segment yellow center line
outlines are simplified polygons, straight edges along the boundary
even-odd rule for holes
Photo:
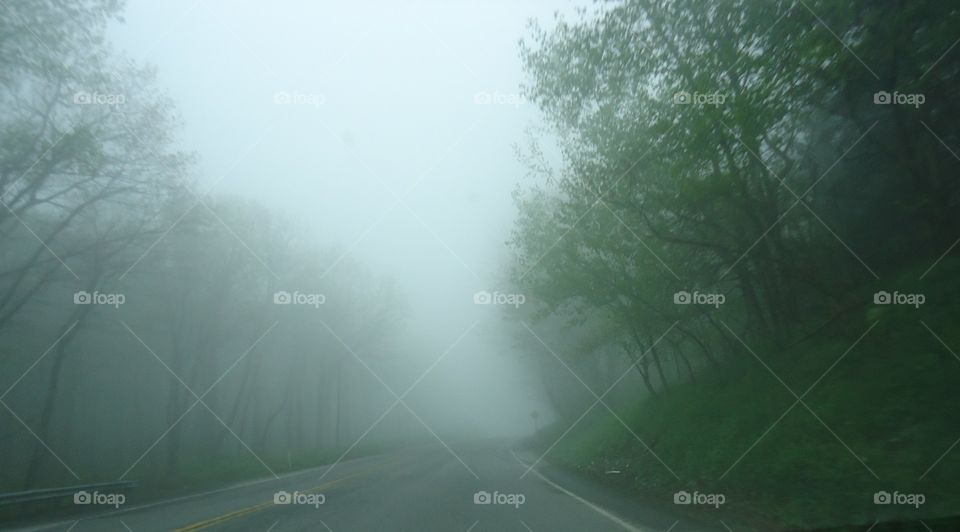
[[[274,506],[273,500],[248,507],[212,518],[194,523],[185,527],[177,529],[173,532],[186,532],[200,530],[238,518]],[[397,462],[398,460],[389,460],[332,481],[304,490],[299,490],[301,493],[314,492],[327,488],[342,481],[369,473],[385,465]]]

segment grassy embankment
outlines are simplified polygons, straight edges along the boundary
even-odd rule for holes
[[[671,504],[675,490],[725,494],[726,503],[717,510],[695,508],[710,517],[767,530],[774,528],[813,528],[912,519],[934,520],[946,516],[960,516],[960,446],[951,448],[960,437],[960,361],[950,350],[960,354],[960,260],[945,261],[919,282],[923,269],[907,272],[895,281],[864,289],[862,306],[815,336],[778,353],[759,345],[750,347],[804,402],[793,407],[797,398],[746,349],[742,366],[721,374],[702,373],[694,384],[680,384],[664,395],[646,401],[620,416],[682,480],[678,480],[611,415],[603,416],[570,432],[549,454],[548,461],[614,482],[645,497]],[[874,290],[923,293],[927,300],[921,307],[872,305]],[[924,494],[926,500],[921,506],[873,504],[875,491]],[[564,427],[552,427],[537,438],[542,449],[557,439]],[[873,328],[854,349],[843,355],[872,324]],[[610,470],[621,470],[619,475],[604,474]]]

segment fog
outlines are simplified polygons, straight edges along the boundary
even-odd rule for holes
[[[42,530],[667,530],[950,530],[959,528],[957,425],[959,331],[960,211],[959,9],[949,3],[810,0],[613,0],[371,2],[215,0],[0,0],[0,526]]]
[[[528,437],[551,412],[503,304],[477,304],[477,293],[509,293],[509,247],[516,209],[512,195],[529,171],[518,156],[540,114],[520,96],[522,73],[518,44],[532,18],[550,19],[563,5],[501,3],[492,5],[287,2],[264,8],[256,2],[185,2],[130,1],[119,18],[104,21],[104,41],[60,46],[60,35],[34,29],[33,20],[47,20],[52,33],[63,23],[54,9],[12,16],[26,42],[62,64],[103,53],[103,78],[80,77],[67,88],[78,114],[61,122],[73,128],[91,118],[116,121],[101,136],[123,136],[129,143],[122,153],[145,159],[131,163],[174,176],[167,205],[138,208],[157,215],[143,220],[140,233],[92,262],[87,276],[48,235],[39,236],[15,200],[28,197],[27,180],[12,181],[8,205],[23,227],[11,226],[25,253],[34,237],[67,270],[60,291],[119,294],[123,303],[77,314],[53,311],[54,321],[33,321],[41,332],[4,338],[44,354],[13,357],[8,394],[26,393],[26,386],[50,387],[44,407],[22,401],[20,413],[37,417],[37,440],[62,450],[53,456],[34,448],[27,432],[16,437],[31,458],[21,474],[32,487],[67,473],[79,479],[76,462],[97,471],[147,479],[162,463],[169,474],[199,451],[217,453],[224,436],[187,436],[212,420],[234,436],[220,461],[245,454],[275,474],[267,462],[330,449],[340,458],[365,445]],[[30,298],[46,281],[10,284],[10,296],[38,312],[49,300]],[[119,211],[82,217],[94,233],[110,234],[112,225],[132,217]],[[73,397],[111,411],[65,419]],[[264,310],[265,294],[293,294],[295,309]],[[143,416],[118,439],[110,413],[129,420]],[[95,364],[70,353],[108,344]],[[140,386],[142,398],[120,405],[110,402]],[[295,305],[299,293],[321,297],[320,304]],[[140,383],[108,384],[131,370]],[[83,18],[64,23],[92,36],[100,24],[81,30]],[[117,459],[91,463],[90,452],[107,452]],[[51,151],[62,135],[51,129]],[[196,400],[210,412],[191,411]],[[24,164],[25,177],[38,169]],[[163,309],[179,309],[164,319]],[[282,440],[304,440],[290,447]]]
[[[456,346],[418,387],[410,403],[435,430],[467,429],[475,434],[494,436],[526,434],[531,428],[530,411],[543,408],[534,390],[536,378],[525,371],[495,307],[474,305],[474,292],[502,288],[508,255],[505,246],[515,213],[510,193],[527,172],[515,155],[538,112],[520,99],[521,68],[517,45],[530,18],[550,18],[558,6],[542,2],[474,4],[441,3],[281,3],[264,10],[255,2],[129,2],[123,22],[112,29],[113,42],[128,55],[157,65],[159,82],[176,101],[184,121],[182,146],[200,154],[196,190],[251,198],[282,213],[337,248],[338,255],[317,276],[345,265],[339,257],[350,257],[397,281],[410,310],[400,339],[408,363],[421,372],[456,342]],[[482,105],[484,94],[500,101]]]

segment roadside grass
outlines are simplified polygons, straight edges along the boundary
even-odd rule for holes
[[[756,357],[744,347],[740,367],[723,374],[700,374],[696,382],[677,385],[668,393],[648,400],[618,414],[643,443],[607,412],[589,419],[569,433],[548,455],[550,462],[578,470],[671,505],[675,491],[724,494],[726,501],[719,509],[709,506],[676,506],[680,509],[762,530],[873,524],[886,521],[960,516],[960,445],[954,446],[960,437],[960,334],[956,323],[960,313],[958,261],[945,261],[923,282],[916,281],[923,270],[908,272],[890,286],[864,290],[862,310],[831,327],[829,331],[778,353],[762,346],[750,346]],[[926,294],[923,306],[872,305],[874,289]],[[875,492],[924,495],[922,505],[873,503]],[[537,436],[541,450],[554,443],[566,427],[552,427]],[[849,349],[869,327],[874,327],[853,349]]]

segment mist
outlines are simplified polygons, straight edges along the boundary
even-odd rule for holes
[[[441,424],[436,430],[462,429],[494,435],[521,434],[531,429],[529,412],[539,407],[527,385],[531,378],[517,362],[494,308],[474,305],[473,293],[504,285],[505,247],[514,214],[510,193],[525,173],[514,152],[537,113],[518,95],[522,73],[516,45],[530,17],[549,17],[556,6],[502,3],[487,6],[432,4],[279,5],[264,12],[253,4],[186,2],[131,3],[112,34],[115,45],[129,55],[157,64],[159,84],[169,89],[184,118],[182,145],[200,154],[196,190],[253,199],[299,224],[336,249],[336,256],[317,278],[347,265],[336,260],[347,256],[396,281],[408,308],[400,350],[410,367],[424,368],[469,330],[429,380],[418,387],[417,411]],[[447,425],[469,412],[470,422]],[[503,101],[480,104],[486,95]]]
[[[804,0],[385,2],[174,0],[2,0],[0,15],[0,527],[27,530],[532,530],[731,531],[949,530],[957,526],[956,441],[957,360],[958,144],[959,9],[943,3]]]

